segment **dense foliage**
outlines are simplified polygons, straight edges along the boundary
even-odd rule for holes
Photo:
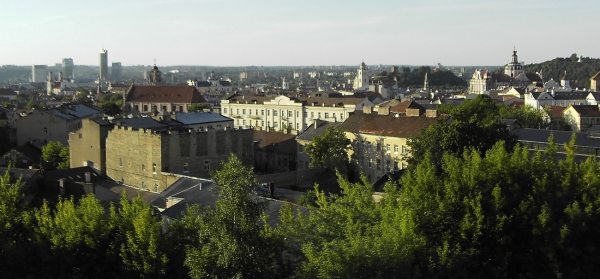
[[[498,120],[500,113],[500,107],[488,95],[479,95],[478,97],[459,106],[451,109],[451,117],[449,121],[439,121],[435,124],[429,126],[422,130],[419,137],[415,137],[409,140],[409,144],[412,156],[409,159],[409,166],[416,166],[423,160],[429,158],[438,168],[441,167],[442,157],[444,153],[448,153],[458,156],[470,148],[473,148],[482,154],[494,146],[497,141],[503,140],[510,150],[516,142],[516,137],[510,133],[506,125]],[[431,155],[428,157],[424,156],[427,152]]]
[[[426,66],[415,68],[411,71],[411,69],[407,67],[401,67],[400,71],[394,73],[385,71],[378,74],[373,77],[374,81],[383,80],[390,82],[396,80],[399,87],[410,87],[415,86],[420,87],[424,86],[425,76],[427,74],[429,86],[432,88],[451,89],[466,87],[467,85],[467,81],[446,70],[436,70],[432,71],[430,67]]]
[[[50,142],[42,148],[42,158],[44,162],[44,166],[46,170],[64,169],[68,169],[70,165],[70,157],[69,150],[68,146],[63,145],[59,141],[55,142]]]
[[[558,82],[562,79],[565,74],[565,70],[568,79],[575,82],[570,87],[586,88],[590,88],[590,78],[597,73],[600,72],[600,59],[586,57],[582,57],[581,62],[578,62],[579,58],[576,53],[567,58],[558,57],[552,60],[551,60],[536,64],[524,65],[525,72],[533,73],[542,71],[544,80],[550,80],[551,78]]]
[[[345,135],[344,131],[329,126],[322,135],[313,137],[312,142],[306,146],[305,151],[311,158],[310,165],[311,169],[316,167],[333,170],[337,169],[343,173],[347,173],[348,154],[347,150],[351,142]]]

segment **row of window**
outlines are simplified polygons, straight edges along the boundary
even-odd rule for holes
[[[376,167],[377,170],[381,170],[381,159],[376,159],[375,162],[371,158],[367,160],[366,160],[364,156],[360,156],[360,164],[361,166],[365,166],[365,160],[367,163],[368,168],[371,168]],[[388,160],[386,162],[385,170],[399,170],[399,162],[397,161],[393,161],[393,169],[392,169],[391,162],[392,161]],[[403,170],[407,166],[405,162],[402,162],[402,166]]]
[[[184,112],[184,106],[182,105],[178,105],[180,106],[172,106],[171,112],[172,111]],[[148,105],[144,105],[142,106],[143,110],[142,109],[141,112],[150,112],[149,107]],[[136,104],[134,107],[135,111],[140,111],[140,107],[140,106]],[[167,111],[167,107],[168,106],[164,105],[160,108],[163,109],[160,111]],[[152,106],[155,108],[156,108],[156,106]]]
[[[186,162],[182,165],[183,173],[189,173],[189,164]],[[210,170],[210,161],[206,161],[208,160],[204,161],[204,170],[206,171]],[[157,172],[157,168],[156,164],[153,163],[152,166],[152,170],[153,174],[156,174]],[[121,167],[123,166],[123,162],[122,158],[119,158],[119,166]],[[146,172],[146,168],[144,164],[141,165],[142,172]],[[168,167],[165,167],[165,171],[169,172],[168,171]]]
[[[261,120],[254,120],[256,121],[248,120],[249,121],[237,119],[237,126],[247,126],[247,122],[249,127],[250,126],[265,127],[273,127],[278,128],[279,126],[279,122],[273,122],[273,126],[271,126],[271,121],[266,121],[267,125],[268,126],[265,126],[265,121]],[[293,123],[289,122],[290,123],[281,122],[281,127],[284,127],[294,129],[294,127]],[[300,124],[296,123],[295,127],[296,131],[300,129]]]
[[[259,109],[239,109],[239,108],[235,111],[237,115],[253,115],[254,110],[254,115],[259,116]],[[267,116],[270,116],[272,111],[273,116],[286,116],[286,110],[280,110],[272,109],[274,110],[267,109],[266,112]],[[325,112],[322,114],[322,112],[317,112],[315,115],[315,112],[310,112],[310,118],[316,118],[320,119],[323,115],[325,119],[330,119],[330,112]],[[335,114],[337,113],[331,113],[331,117],[334,118],[339,117],[340,121],[344,119],[344,113]],[[294,111],[287,111],[287,117],[294,117]],[[228,109],[223,107],[223,114],[228,114]],[[295,116],[300,118],[300,111],[295,111]],[[260,110],[260,115],[265,115],[265,109]],[[308,112],[304,112],[304,118],[308,118]],[[234,113],[233,109],[231,109],[231,113]]]
[[[361,141],[360,143],[360,147],[367,150],[373,150],[373,144],[367,140],[366,143]],[[393,152],[397,154],[399,151],[399,146],[394,144],[393,148]],[[381,143],[376,143],[375,146],[375,150],[377,151],[381,151]],[[390,144],[386,144],[386,152],[389,153],[391,152],[391,146]],[[407,154],[407,148],[403,144],[402,149],[402,153],[400,154]]]

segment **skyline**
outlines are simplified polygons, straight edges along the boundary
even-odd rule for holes
[[[600,8],[600,2],[591,0],[563,1],[521,1],[507,0],[488,3],[459,0],[428,0],[405,3],[398,1],[380,1],[369,4],[362,1],[248,1],[184,0],[162,1],[121,1],[112,0],[88,2],[61,0],[50,2],[36,0],[0,3],[0,10],[8,11],[0,22],[4,37],[0,44],[0,65],[53,65],[61,62],[63,58],[73,58],[75,65],[98,65],[100,49],[109,50],[108,63],[121,62],[123,66],[156,64],[160,66],[189,65],[224,66],[274,66],[357,65],[363,61],[370,65],[425,65],[468,66],[503,65],[509,62],[514,47],[518,53],[519,60],[527,64],[544,62],[559,57],[569,57],[573,52],[584,57],[600,58],[600,51],[595,46],[598,40],[593,37],[593,26],[600,22],[594,15]]]

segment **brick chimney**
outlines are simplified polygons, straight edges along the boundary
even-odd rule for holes
[[[429,118],[434,118],[438,116],[437,110],[433,109],[430,109],[426,110],[426,117]]]
[[[386,107],[379,107],[378,110],[378,115],[389,115],[390,111],[390,107],[388,106],[384,106]]]

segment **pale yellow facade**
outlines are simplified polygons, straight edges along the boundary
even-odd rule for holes
[[[408,150],[407,139],[403,138],[376,135],[363,133],[357,134],[349,132],[345,132],[346,137],[352,141],[352,148],[348,152],[351,161],[358,169],[360,173],[365,175],[369,182],[375,182],[386,173],[395,170],[404,169],[408,165],[406,159],[409,154]]]
[[[264,102],[254,102],[251,97],[241,99],[241,97],[234,101],[226,100],[221,100],[221,114],[227,117],[234,119],[234,126],[238,128],[252,128],[273,131],[283,131],[287,129],[291,131],[302,131],[316,119],[332,122],[342,122],[347,118],[349,114],[355,110],[356,105],[360,100],[356,100],[348,99],[349,103],[325,105],[319,102],[304,105],[302,102],[298,102],[285,96],[280,96]]]

